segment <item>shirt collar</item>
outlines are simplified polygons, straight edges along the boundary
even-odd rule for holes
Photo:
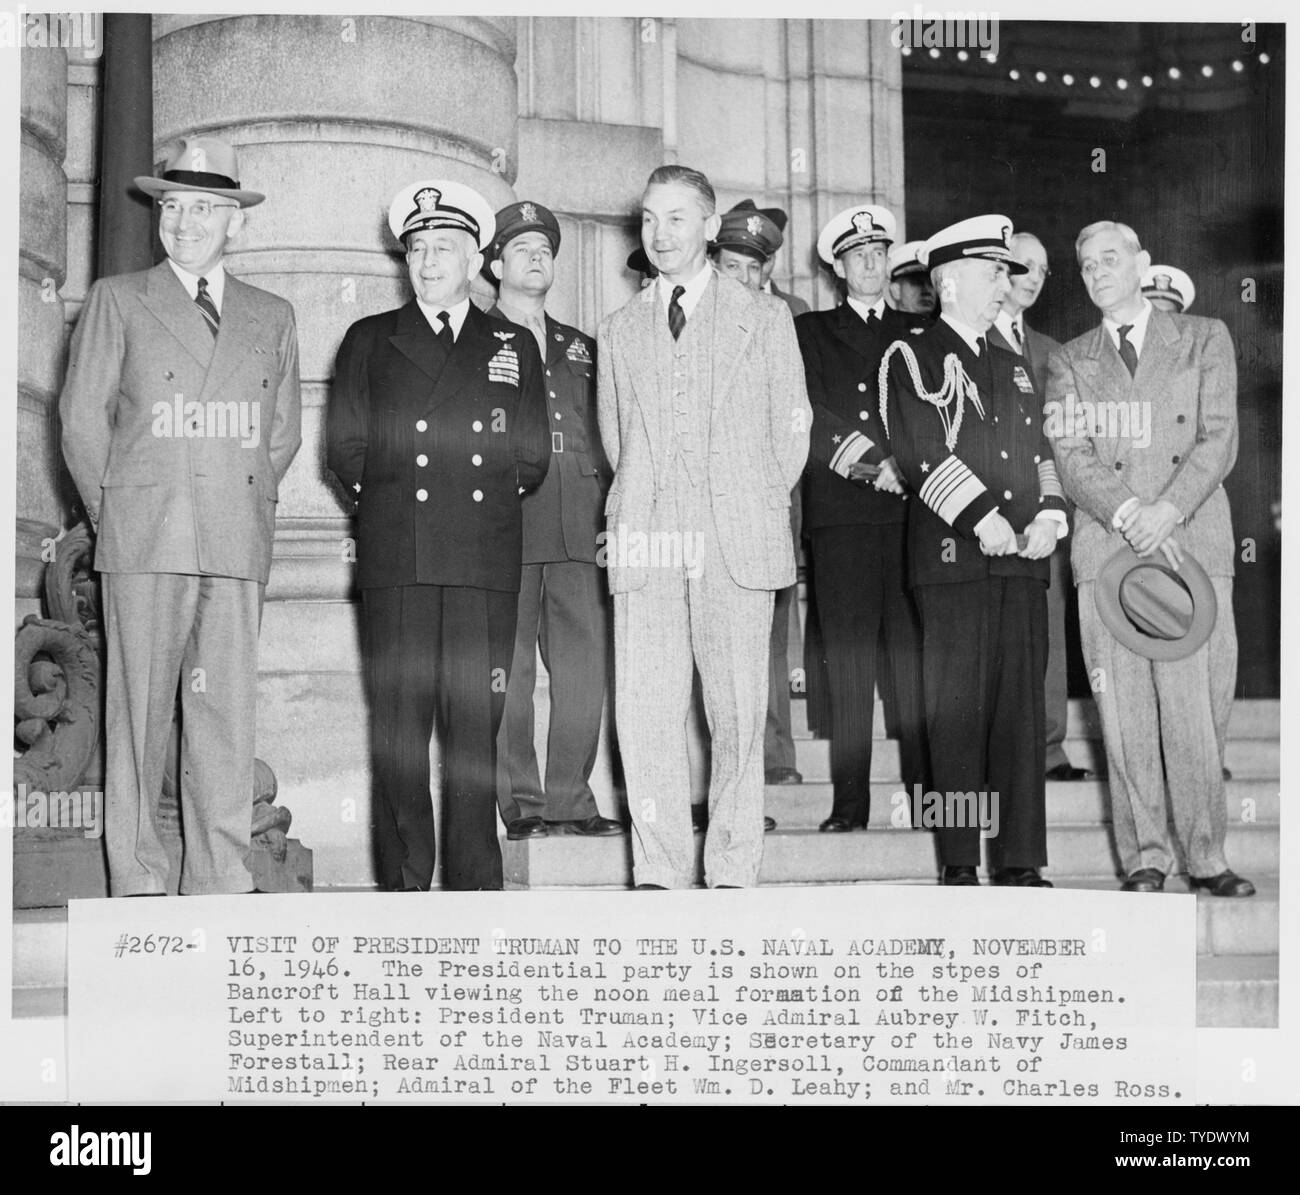
[[[977,331],[952,316],[947,312],[942,312],[941,319],[945,322],[962,338],[976,355],[980,355],[979,342],[986,336],[986,332]]]
[[[684,284],[685,292],[679,300],[679,305],[688,318],[701,298],[714,272],[712,264],[707,262],[697,275]],[[657,280],[659,300],[666,314],[674,287],[661,274]]]
[[[449,315],[449,324],[454,340],[458,338],[468,313],[470,302],[468,296],[455,305],[448,307],[427,304],[417,296],[417,302],[431,328],[437,333],[441,328],[441,322],[438,318],[439,312],[446,310]]]
[[[883,296],[873,304],[867,304],[860,300],[850,296],[846,299],[850,307],[866,322],[873,313],[879,319],[883,319],[885,304]]]
[[[1022,313],[1013,316],[1004,309],[1000,309],[995,319],[995,325],[1003,335],[1010,347],[1022,353],[1025,332]],[[1018,327],[1020,332],[1019,343],[1015,331]]]
[[[204,276],[207,281],[207,292],[218,312],[221,311],[224,292],[225,271],[223,262],[219,262]],[[199,276],[190,272],[179,266],[169,257],[168,263],[193,301],[197,297]]]
[[[1127,339],[1133,346],[1136,353],[1140,356],[1150,315],[1153,309],[1149,301],[1143,296],[1141,312],[1133,319],[1131,330],[1128,334]],[[1103,325],[1106,329],[1112,343],[1118,351],[1119,345],[1119,325],[1108,317],[1103,316]]]

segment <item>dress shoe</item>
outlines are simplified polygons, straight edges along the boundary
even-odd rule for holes
[[[853,828],[848,819],[833,816],[824,820],[819,827],[819,832],[838,833],[843,833],[850,832]]]
[[[740,889],[741,885],[723,884],[714,885],[715,890],[730,889]]]
[[[1249,880],[1235,874],[1232,870],[1228,869],[1215,876],[1203,878],[1189,877],[1190,886],[1193,891],[1204,890],[1214,896],[1225,897],[1248,897],[1254,895],[1256,891],[1255,886]]]
[[[664,886],[651,883],[640,883],[635,886],[636,890],[666,890]]]
[[[1232,780],[1232,773],[1225,765],[1222,769],[1222,776],[1224,781],[1228,781]]]
[[[940,882],[942,886],[979,886],[977,870],[974,866],[944,866]]]
[[[1093,773],[1086,769],[1076,767],[1066,762],[1047,770],[1045,774],[1046,779],[1058,781],[1080,781],[1093,778]]]
[[[776,822],[774,818],[765,815],[763,820],[764,824],[764,832],[773,832],[776,828]]]
[[[801,784],[803,780],[802,774],[792,767],[780,767],[765,770],[765,785],[778,785]]]
[[[625,833],[622,823],[616,820],[598,815],[593,815],[585,819],[544,823],[544,834],[548,828],[560,834],[570,834],[584,836],[616,836]]]
[[[1165,874],[1155,868],[1141,868],[1130,874],[1121,886],[1121,891],[1128,892],[1155,893],[1164,891]]]
[[[521,840],[535,838],[543,838],[548,836],[548,827],[544,819],[538,816],[531,816],[516,819],[507,825],[507,840]]]
[[[707,830],[708,822],[708,811],[707,804],[701,803],[691,805],[691,819],[693,830],[697,832],[703,832]]]
[[[1041,876],[1036,868],[999,868],[991,875],[991,883],[996,886],[1020,886],[1049,888],[1053,887],[1052,883]]]

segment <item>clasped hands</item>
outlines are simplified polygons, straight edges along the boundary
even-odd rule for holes
[[[1174,571],[1179,570],[1183,557],[1182,549],[1172,537],[1172,532],[1181,520],[1181,512],[1171,503],[1161,498],[1151,503],[1138,505],[1120,520],[1118,528],[1128,543],[1139,556],[1147,557],[1159,548]]]
[[[1017,555],[1032,560],[1042,559],[1050,555],[1055,549],[1058,537],[1058,521],[1040,516],[1034,519],[1024,530],[1024,547],[1019,546],[1017,534],[1012,525],[999,513],[994,511],[982,521],[977,532],[982,553],[987,556]]]

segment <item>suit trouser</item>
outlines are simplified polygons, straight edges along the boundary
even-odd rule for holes
[[[701,576],[689,578],[679,569],[670,577],[659,569],[648,588],[615,594],[616,718],[631,816],[634,882],[673,888],[691,887],[694,874],[694,842],[690,814],[690,781],[686,729],[692,694],[693,668],[698,668],[711,738],[711,766],[704,862],[707,885],[755,885],[763,849],[763,743],[773,591],[737,587],[725,569],[715,537],[709,534],[702,558],[706,564]]]
[[[498,745],[506,762],[507,782],[500,786],[500,810],[506,823],[533,815],[551,821],[579,821],[599,813],[589,782],[598,749],[605,694],[609,623],[606,575],[594,562],[564,561],[523,566],[512,668]],[[550,709],[544,789],[541,782],[534,737],[538,645],[549,677]]]
[[[764,769],[796,768],[796,755],[791,726],[789,654],[789,637],[797,585],[775,591],[773,616],[769,647],[768,703],[765,721],[764,752]]]
[[[429,758],[431,736],[436,725],[440,745],[444,848],[443,887],[454,890],[501,889],[503,876],[496,817],[496,737],[502,717],[515,633],[517,594],[469,587],[425,585],[362,589],[363,636],[374,791],[372,818],[381,881],[388,889],[429,888],[434,875],[436,850]]]
[[[1093,581],[1078,586],[1081,641],[1101,719],[1109,770],[1109,787],[1116,846],[1125,874],[1148,867],[1168,874],[1176,868],[1166,807],[1166,779],[1174,826],[1192,876],[1209,877],[1228,869],[1224,850],[1227,812],[1221,761],[1236,680],[1237,644],[1232,607],[1232,577],[1211,577],[1218,603],[1218,617],[1208,642],[1185,660],[1155,662],[1133,652],[1113,638],[1096,610]]]
[[[933,790],[946,799],[948,793],[988,792],[989,823],[988,854],[990,868],[1037,868],[1046,865],[1043,686],[1047,646],[1046,603],[1043,582],[1027,577],[991,577],[985,580],[919,586],[915,589],[922,619],[924,688]],[[942,866],[978,866],[980,862],[980,826],[956,817],[936,831]]]
[[[1061,765],[1069,765],[1070,761],[1063,748],[1067,727],[1068,705],[1066,625],[1066,608],[1070,577],[1068,550],[1064,544],[1059,543],[1050,558],[1051,575],[1047,595],[1048,627],[1048,652],[1045,685],[1045,739],[1046,745],[1045,768],[1049,770]]]
[[[834,792],[831,815],[860,826],[868,823],[877,660],[882,634],[889,659],[896,724],[899,730],[900,770],[905,789],[926,781],[924,711],[921,691],[920,632],[916,609],[905,587],[904,527],[902,523],[824,527],[813,532],[819,611],[828,664],[831,704],[831,772]]]
[[[106,835],[111,893],[116,896],[166,892],[168,864],[157,818],[179,681],[181,710],[179,787],[184,849],[179,886],[181,894],[250,892],[254,886],[247,862],[250,846],[257,687],[257,643],[264,586],[258,581],[198,575],[105,573],[102,577],[106,627]]]

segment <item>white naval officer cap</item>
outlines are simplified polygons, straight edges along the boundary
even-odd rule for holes
[[[394,236],[404,244],[408,234],[426,229],[450,228],[468,232],[475,240],[480,252],[491,244],[495,233],[495,220],[492,208],[478,192],[469,186],[449,180],[432,179],[409,184],[398,193],[389,207],[389,226]]]
[[[1185,312],[1191,307],[1196,294],[1194,285],[1188,274],[1179,268],[1167,265],[1151,265],[1143,276],[1141,287],[1143,295],[1149,299],[1162,298],[1176,302],[1180,313]]]
[[[918,255],[920,261],[929,269],[948,262],[972,259],[985,259],[1005,264],[1010,274],[1024,274],[1029,268],[1013,259],[1009,243],[1014,227],[1008,218],[999,214],[987,214],[962,220],[939,231],[925,241]]]
[[[842,254],[862,244],[876,242],[887,246],[892,243],[896,229],[895,216],[887,209],[879,205],[860,204],[843,210],[830,219],[822,229],[817,242],[817,252],[822,261],[830,266]]]

